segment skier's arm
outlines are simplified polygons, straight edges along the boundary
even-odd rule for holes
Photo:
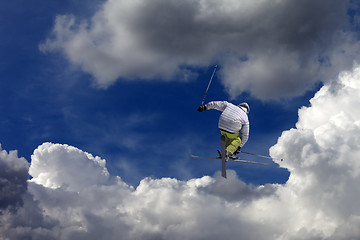
[[[248,140],[249,136],[249,128],[250,130],[249,121],[248,123],[244,124],[241,129],[240,131],[241,133],[241,142],[240,147],[243,147]]]
[[[224,111],[228,103],[227,101],[214,101],[210,102],[205,105],[207,110],[210,109],[215,109],[220,111]]]

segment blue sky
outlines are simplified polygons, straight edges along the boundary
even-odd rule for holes
[[[0,12],[0,190],[0,235],[13,239],[35,238],[50,239],[118,239],[119,234],[125,239],[212,239],[241,237],[245,239],[318,239],[357,239],[360,235],[359,228],[360,210],[358,206],[360,175],[360,113],[358,109],[360,89],[359,1],[329,0],[280,1],[216,0],[140,0],[32,1],[2,1]],[[281,162],[240,154],[243,159],[270,163],[266,166],[228,163],[228,180],[220,178],[220,161],[189,158],[189,154],[213,157],[219,148],[218,111],[197,112],[215,65],[219,66],[204,102],[222,99],[237,104],[246,100],[250,106],[250,138],[242,150],[286,159]]]
[[[104,90],[92,86],[93,77],[72,66],[58,54],[45,54],[39,51],[39,46],[51,32],[56,15],[67,14],[77,14],[81,17],[89,15],[96,9],[97,1],[79,5],[70,1],[59,3],[32,3],[15,1],[4,5],[1,16],[3,24],[1,46],[3,54],[1,76],[2,80],[1,93],[1,128],[0,141],[4,149],[17,149],[20,155],[29,160],[33,150],[43,142],[66,143],[105,158],[111,172],[136,185],[144,176],[171,177],[186,179],[214,173],[218,168],[218,163],[209,161],[189,159],[188,153],[213,156],[218,148],[219,134],[217,128],[219,112],[213,111],[199,114],[196,110],[202,99],[216,61],[204,63],[202,67],[191,68],[197,76],[190,80],[174,79],[176,81],[130,81],[119,79],[112,85]],[[297,119],[297,108],[308,104],[308,100],[314,91],[299,97],[281,103],[277,101],[260,101],[246,93],[232,98],[221,82],[219,73],[225,71],[220,64],[205,101],[226,100],[235,102],[248,101],[251,106],[251,137],[244,150],[267,155],[269,147],[275,144],[282,131],[293,127]],[[256,184],[286,181],[288,172],[271,163],[269,167],[259,167],[231,165],[245,181]]]

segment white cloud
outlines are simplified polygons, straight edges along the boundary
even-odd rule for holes
[[[352,222],[360,216],[360,209],[354,200],[360,197],[360,192],[357,186],[360,181],[360,110],[356,107],[360,102],[360,86],[359,82],[360,76],[360,66],[355,66],[353,72],[341,72],[338,81],[327,84],[312,98],[310,107],[304,107],[299,110],[299,120],[296,125],[297,129],[292,129],[283,133],[277,144],[271,150],[272,156],[280,155],[288,160],[281,164],[292,172],[286,185],[287,189],[291,189],[294,195],[301,199],[303,204],[312,212],[312,228],[320,230],[327,236],[339,231],[345,233],[344,228],[347,222]],[[350,230],[348,234],[356,234],[359,230]]]
[[[31,181],[49,188],[55,188],[64,187],[71,191],[79,191],[88,185],[103,184],[109,179],[109,174],[105,166],[105,160],[98,157],[94,157],[90,154],[71,146],[58,144],[44,143],[35,150],[32,156],[32,163],[29,170],[29,174],[33,177]]]
[[[145,177],[135,189],[128,185],[119,178],[109,175],[105,166],[105,161],[68,145],[46,143],[40,146],[34,151],[30,171],[34,178],[29,182],[27,192],[22,194],[23,205],[17,207],[17,211],[3,210],[0,216],[0,234],[3,238],[22,239],[31,236],[36,238],[59,239],[230,239],[359,239],[360,208],[358,202],[360,191],[358,187],[360,180],[360,111],[357,107],[360,103],[360,66],[355,66],[352,72],[342,72],[338,80],[324,85],[312,99],[310,107],[304,107],[299,110],[299,118],[296,128],[283,132],[277,143],[270,150],[271,156],[284,158],[280,165],[289,169],[291,173],[288,182],[282,185],[270,184],[262,186],[247,185],[239,179],[234,171],[229,170],[227,180],[223,179],[218,171],[214,177],[205,176],[201,178],[182,181],[171,178],[153,179]],[[23,158],[13,157],[15,161],[26,169]],[[1,163],[11,154],[2,151]],[[16,169],[15,164],[8,164],[8,168]]]
[[[359,59],[359,49],[356,38],[350,29],[350,22],[347,10],[351,2],[340,0],[334,0],[330,5],[327,0],[310,1],[255,1],[243,0],[239,1],[227,0],[216,1],[202,0],[184,0],[180,2],[175,0],[157,0],[149,2],[144,0],[131,0],[115,1],[107,0],[90,20],[79,19],[72,15],[57,16],[52,35],[39,48],[44,52],[60,52],[73,64],[79,66],[83,71],[92,74],[98,87],[107,87],[119,78],[132,79],[190,79],[197,76],[187,66],[205,67],[216,62],[221,65],[219,76],[231,95],[235,96],[244,91],[249,91],[255,96],[261,99],[275,99],[300,95],[311,88],[317,81],[333,78],[355,59]]]

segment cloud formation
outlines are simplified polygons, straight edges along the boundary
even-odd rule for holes
[[[29,174],[33,177],[31,181],[49,188],[53,188],[53,189],[62,187],[75,192],[79,191],[89,185],[105,184],[109,178],[109,174],[105,166],[105,160],[98,157],[94,157],[90,154],[71,146],[58,144],[44,143],[35,150],[32,159]],[[82,172],[78,170],[82,168]]]
[[[107,87],[120,78],[133,80],[138,79],[160,79],[167,80],[180,79],[187,80],[196,77],[193,67],[206,67],[216,62],[221,65],[219,76],[229,93],[234,97],[246,90],[259,99],[276,99],[297,96],[310,89],[315,83],[336,77],[340,70],[346,69],[355,59],[359,59],[359,48],[351,24],[355,24],[347,13],[348,8],[355,8],[350,1],[334,0],[330,5],[327,0],[281,1],[255,1],[243,0],[239,1],[227,0],[216,1],[208,0],[185,0],[180,2],[175,0],[158,0],[152,1],[136,0],[111,1],[107,0],[91,19],[79,19],[75,16],[69,15],[57,16],[52,34],[39,46],[42,52],[60,52],[72,63],[93,76],[98,87]]]
[[[223,179],[218,171],[213,177],[206,176],[185,181],[169,178],[156,179],[144,178],[136,188],[126,184],[120,177],[109,175],[105,165],[105,160],[67,145],[44,143],[34,151],[29,172],[33,177],[28,183],[27,191],[7,191],[16,202],[22,201],[23,205],[17,205],[16,211],[3,207],[0,216],[0,235],[2,239],[25,239],[30,237],[48,239],[246,239],[359,239],[360,209],[358,202],[360,191],[358,187],[360,180],[360,111],[357,107],[360,103],[360,67],[356,65],[352,71],[342,72],[337,80],[324,85],[310,101],[312,106],[300,108],[296,128],[284,132],[270,151],[272,157],[281,157],[285,159],[279,166],[288,168],[291,173],[288,181],[284,184],[269,184],[262,186],[250,186],[241,181],[234,171],[229,170],[229,179]],[[0,164],[15,175],[22,175],[28,167],[26,161],[15,154],[1,151]],[[25,186],[26,180],[17,181],[15,177],[7,177],[5,171],[0,171],[1,179],[7,179],[11,186]]]
[[[334,239],[355,239],[360,237],[360,233],[358,229],[360,209],[354,200],[360,197],[360,192],[357,186],[360,181],[360,112],[356,106],[360,103],[359,97],[360,91],[360,68],[357,64],[352,72],[348,71],[340,73],[338,81],[329,83],[320,89],[310,101],[311,107],[304,107],[299,110],[299,119],[296,125],[296,129],[292,129],[283,133],[276,145],[271,148],[271,155],[280,155],[289,160],[280,164],[292,172],[286,185],[287,189],[291,189],[292,197],[299,198],[300,209],[307,209],[306,214],[312,213],[311,225],[305,228],[319,231],[319,236]],[[345,227],[348,223],[352,226]]]
[[[28,173],[29,163],[23,158],[18,158],[17,151],[8,152],[2,149],[0,144],[0,210],[6,208],[10,206],[16,206],[17,204],[21,204],[21,196],[26,190],[27,186],[26,181],[28,177]]]

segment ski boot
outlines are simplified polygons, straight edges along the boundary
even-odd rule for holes
[[[234,155],[230,155],[230,157],[227,150],[225,150],[225,160],[226,162],[229,161],[229,158],[233,158]],[[217,150],[217,151],[219,155],[218,159],[221,159],[222,157],[220,150]]]
[[[241,147],[238,147],[236,151],[235,151],[233,155],[236,157],[237,154],[241,152]]]
[[[227,150],[226,151],[226,161],[233,160],[237,159],[236,152],[233,154],[229,154]]]

